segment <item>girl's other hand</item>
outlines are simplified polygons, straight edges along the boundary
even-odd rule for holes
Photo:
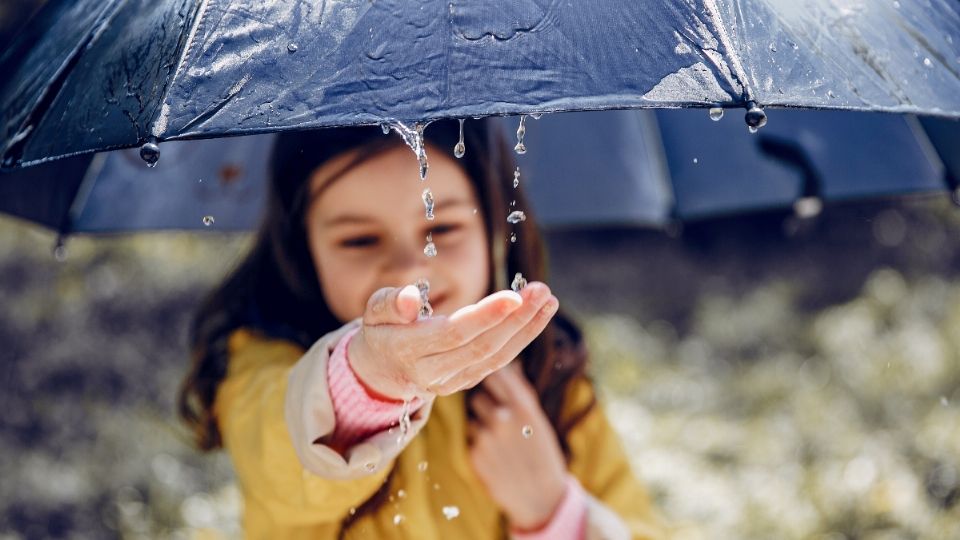
[[[558,301],[542,282],[530,282],[521,292],[499,291],[457,311],[449,316],[437,316],[419,321],[420,295],[416,286],[380,289],[371,296],[364,311],[362,328],[350,343],[348,353],[351,365],[360,380],[376,393],[391,399],[407,399],[417,396],[448,395],[477,384],[487,376],[510,362],[534,339],[541,333],[558,308]]]
[[[523,531],[534,531],[546,525],[563,499],[566,489],[566,470],[564,458],[551,424],[540,404],[535,390],[523,375],[518,361],[486,377],[483,383],[484,392],[474,392],[470,405],[478,418],[469,425],[470,456],[474,469],[491,496],[506,515],[512,528]]]

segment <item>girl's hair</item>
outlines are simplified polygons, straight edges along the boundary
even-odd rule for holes
[[[382,151],[403,145],[401,137],[384,135],[378,127],[355,127],[282,133],[276,137],[269,164],[270,182],[266,213],[250,253],[218,288],[204,301],[191,326],[192,367],[182,383],[178,399],[178,415],[192,430],[199,449],[210,450],[221,447],[221,436],[213,409],[217,389],[225,376],[228,364],[227,340],[231,333],[244,326],[269,336],[293,341],[306,348],[344,323],[335,319],[323,297],[308,247],[305,223],[311,174],[333,157],[355,149],[354,158],[336,175]],[[545,258],[541,238],[521,189],[512,186],[515,163],[504,133],[493,120],[466,121],[462,130],[467,152],[459,161],[476,191],[490,244],[490,292],[505,288],[517,271],[529,280],[545,280]],[[592,409],[593,402],[575,414],[561,417],[564,396],[570,381],[585,374],[586,354],[580,332],[574,323],[559,313],[547,329],[522,352],[523,371],[536,390],[541,404],[554,429],[565,456],[570,457],[567,435],[572,427]],[[457,121],[436,121],[423,130],[428,152],[451,151],[459,138]],[[345,519],[342,531],[363,514],[375,510],[387,496],[390,477],[380,490],[352,515]],[[523,209],[528,219],[512,226],[518,238],[515,243],[507,241],[507,214],[514,209]],[[419,186],[411,186],[414,195]]]

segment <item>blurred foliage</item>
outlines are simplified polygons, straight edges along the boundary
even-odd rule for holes
[[[799,222],[782,215],[756,215],[689,226],[677,239],[653,231],[593,231],[550,234],[552,286],[585,326],[596,378],[610,416],[636,466],[680,538],[819,538],[823,539],[960,538],[960,246],[960,212],[937,200],[828,208],[818,220]],[[170,538],[239,536],[240,497],[224,454],[198,455],[173,415],[174,394],[187,366],[187,325],[200,299],[242,255],[250,238],[201,232],[70,239],[63,263],[51,256],[54,235],[10,218],[0,218],[0,410],[0,538]]]

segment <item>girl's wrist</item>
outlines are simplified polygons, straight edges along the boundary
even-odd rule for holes
[[[542,529],[549,524],[566,496],[568,487],[565,475],[560,480],[542,491],[543,496],[536,500],[529,501],[534,505],[519,513],[507,514],[511,529],[519,533],[531,533]]]
[[[361,331],[354,335],[347,347],[347,363],[357,380],[372,397],[385,401],[403,402],[402,391],[398,388],[394,388],[384,382],[389,381],[391,377],[382,373],[380,368],[370,362],[370,356],[363,340]]]

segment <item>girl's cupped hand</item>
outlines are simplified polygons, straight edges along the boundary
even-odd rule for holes
[[[401,288],[384,288],[375,292],[368,301],[362,320],[362,328],[349,344],[348,354],[351,366],[361,381],[374,392],[391,399],[427,398],[436,395],[448,395],[476,385],[487,376],[509,363],[534,339],[541,333],[558,308],[558,301],[543,282],[531,282],[518,293],[511,291],[498,291],[448,316],[436,316],[418,321],[420,298],[419,290],[412,285]]]
[[[471,406],[477,418],[469,424],[470,458],[475,471],[491,496],[506,515],[513,529],[527,531],[539,530],[549,521],[562,500],[566,489],[566,470],[564,457],[551,424],[540,404],[535,390],[523,375],[518,361],[490,375],[484,380],[481,392],[475,392],[471,399]]]

